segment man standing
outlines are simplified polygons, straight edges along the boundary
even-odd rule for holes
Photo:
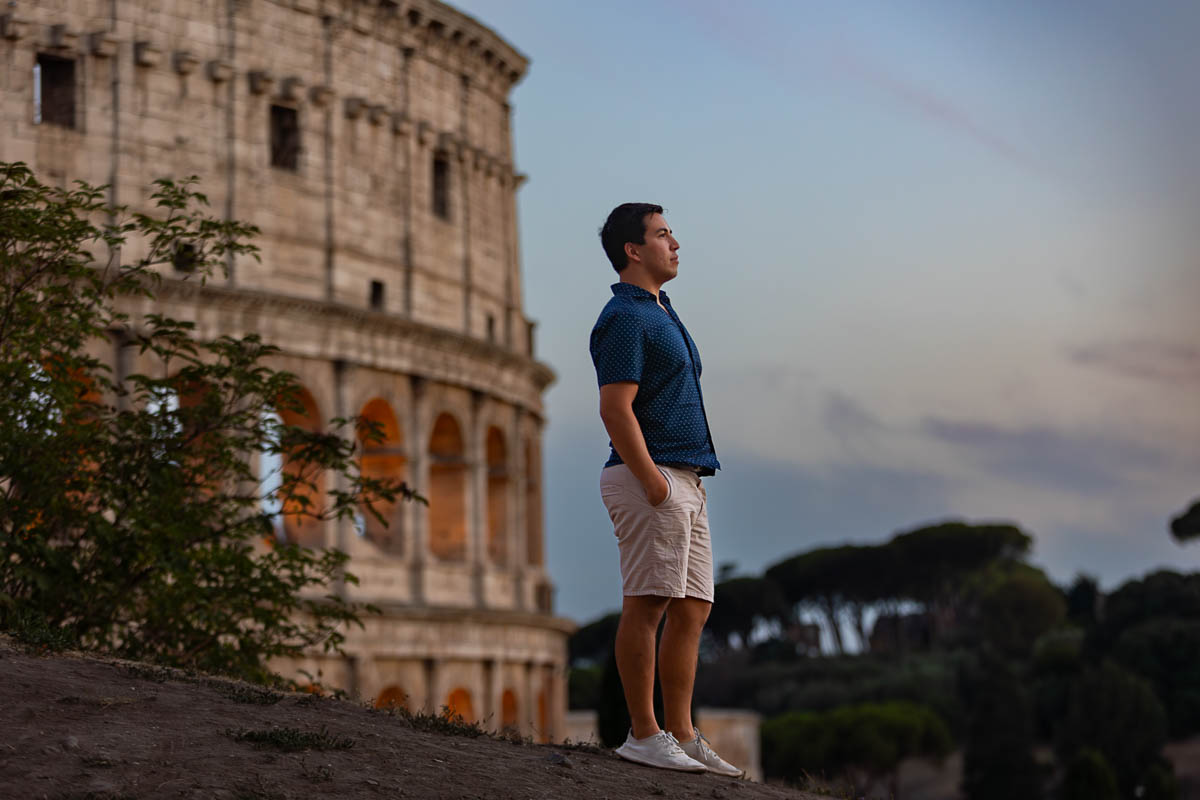
[[[744,773],[716,755],[690,719],[700,636],[713,599],[713,566],[703,476],[712,476],[719,467],[705,414],[700,387],[701,363],[696,347],[661,286],[677,276],[679,246],[658,205],[628,202],[612,210],[600,233],[603,248],[620,278],[591,332],[590,349],[600,387],[600,415],[611,438],[611,454],[601,474],[601,493],[617,537],[624,598],[614,651],[632,724],[627,741],[615,751],[623,758],[646,765],[686,771],[708,771],[735,777]],[[665,730],[659,728],[653,709],[656,631],[665,612],[666,620],[657,659],[663,698]]]

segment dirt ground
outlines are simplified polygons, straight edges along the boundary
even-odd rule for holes
[[[403,717],[341,701],[300,694],[278,694],[224,679],[198,678],[150,666],[75,654],[38,657],[0,637],[0,800],[117,800],[149,798],[200,798],[218,800],[313,800],[317,798],[433,798],[448,800],[524,800],[541,799],[710,798],[734,800],[819,800],[816,795],[716,776],[666,772],[625,763],[608,751],[575,749],[424,731]]]

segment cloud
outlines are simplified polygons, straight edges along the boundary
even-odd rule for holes
[[[1138,469],[1166,470],[1174,467],[1176,459],[1158,449],[1097,433],[1069,433],[1042,426],[1009,429],[982,422],[966,422],[930,417],[920,423],[920,431],[935,440],[967,450],[993,474],[1017,483],[1081,493],[1104,492],[1127,486],[1131,472]]]
[[[862,55],[844,47],[836,51],[833,57],[835,66],[847,76],[890,96],[907,110],[944,128],[967,138],[1005,160],[1042,177],[1050,171],[1047,166],[985,124],[962,104],[951,98],[938,93],[929,87],[916,84],[901,77],[893,70],[875,64]]]
[[[856,454],[865,453],[875,448],[880,434],[887,432],[887,426],[851,396],[838,390],[831,390],[826,393],[821,414],[821,423],[846,454]]]
[[[1125,377],[1151,381],[1174,386],[1181,386],[1200,383],[1200,347],[1188,344],[1149,340],[1127,340],[1112,342],[1100,342],[1073,348],[1068,353],[1068,359],[1073,363],[1102,370]]]

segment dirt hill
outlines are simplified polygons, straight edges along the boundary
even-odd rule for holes
[[[38,656],[0,637],[0,799],[117,800],[152,798],[200,798],[218,800],[309,800],[316,798],[431,798],[458,800],[693,798],[740,800],[819,800],[816,795],[714,776],[673,773],[631,765],[598,748],[574,749],[501,740],[432,719],[407,717],[369,709],[353,703],[301,694],[276,693],[249,684],[80,654]]]

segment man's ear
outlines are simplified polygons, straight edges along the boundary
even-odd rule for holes
[[[624,250],[627,260],[640,262],[640,255],[637,250],[637,244],[630,242],[626,242],[624,245]]]

